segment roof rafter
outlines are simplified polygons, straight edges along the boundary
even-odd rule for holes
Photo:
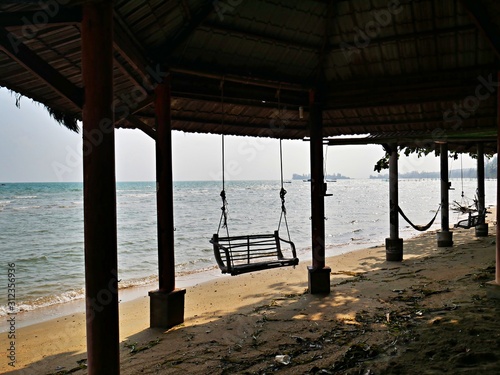
[[[137,43],[133,41],[136,39],[131,36],[131,32],[128,30],[126,25],[117,12],[115,10],[114,14],[114,18],[116,22],[114,22],[114,38],[113,42],[114,48],[127,62],[141,78],[143,81],[141,85],[145,90],[147,86],[151,86],[151,79],[147,68],[150,64],[143,51],[139,48]],[[130,77],[130,72],[127,73]]]
[[[131,116],[127,117],[125,121],[125,124],[123,123],[117,126],[118,128],[131,129],[138,129],[142,131],[153,139],[156,140],[157,136],[156,130],[139,119],[135,116]]]
[[[58,11],[52,14],[42,10],[32,11],[0,13],[0,27],[29,27],[32,25],[36,25],[37,27],[47,25],[68,25],[81,23],[82,19],[82,13],[81,8],[75,8],[69,9],[61,7]]]
[[[492,47],[495,54],[500,59],[500,34],[498,29],[491,21],[488,15],[488,11],[483,7],[481,3],[476,0],[461,0],[462,5],[463,5],[478,28],[486,38]]]
[[[292,47],[314,51],[320,50],[321,45],[316,45],[309,43],[304,42],[297,40],[293,40],[275,35],[272,36],[268,34],[263,32],[253,31],[232,25],[224,25],[214,22],[209,22],[207,21],[203,23],[202,27],[204,27],[233,35],[238,35],[244,37],[266,41],[277,44],[281,44]]]
[[[57,92],[64,97],[74,105],[79,108],[83,108],[83,89],[76,86],[45,61],[32,51],[13,34],[0,27],[0,48],[14,60],[26,69],[45,82]]]
[[[167,41],[161,46],[156,48],[150,52],[151,56],[157,61],[162,62],[167,62],[173,51],[185,41],[192,33],[214,10],[214,3],[211,1],[207,1],[203,7],[198,12],[194,14],[191,13],[191,17],[188,23],[184,24],[171,39]]]

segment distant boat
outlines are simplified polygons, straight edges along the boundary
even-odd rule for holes
[[[292,183],[292,181],[284,181],[284,183]]]
[[[326,182],[337,182],[337,180],[336,179],[330,180],[327,179]]]
[[[304,179],[303,182],[311,182],[311,179]]]

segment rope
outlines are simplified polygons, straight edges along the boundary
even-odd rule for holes
[[[463,173],[463,163],[462,154],[460,154],[461,158],[461,186],[462,188],[461,197],[464,198],[464,190]]]
[[[411,222],[408,217],[407,217],[399,206],[398,207],[398,211],[407,223],[415,229],[415,230],[420,231],[425,231],[431,227],[434,222],[441,207],[441,205],[440,204],[434,216],[431,221],[427,224],[423,226],[421,225],[417,225]]]
[[[229,238],[229,232],[227,224],[228,212],[227,207],[228,205],[226,197],[225,186],[225,147],[224,136],[222,133],[222,140],[221,144],[222,152],[222,190],[220,194],[222,201],[221,211],[221,215],[217,232],[219,234],[221,227],[226,230],[227,235]],[[221,96],[221,103],[222,121],[221,119],[222,129],[224,126],[225,117],[224,102],[224,81],[223,78],[220,84]]]
[[[326,181],[327,177],[327,168],[328,152],[328,142],[325,146],[325,150],[324,165],[324,178]]]
[[[281,225],[282,220],[284,219],[285,224],[289,241],[291,241],[291,238],[286,215],[285,197],[287,193],[288,192],[284,189],[283,168],[282,143],[282,141],[280,138],[280,158],[281,180],[281,188],[280,192],[281,206],[281,211],[280,218],[278,226],[278,232],[279,232]]]

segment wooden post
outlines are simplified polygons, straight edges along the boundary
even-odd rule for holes
[[[499,228],[500,218],[500,210],[496,209],[496,265],[495,280],[490,282],[486,283],[487,288],[486,288],[488,297],[495,299],[500,299],[500,232]],[[500,91],[497,89],[497,128],[498,132],[497,136],[497,197],[496,208],[500,207],[500,157],[498,157],[500,154]],[[497,80],[500,80],[500,70],[497,74]]]
[[[484,158],[484,145],[482,142],[478,142],[477,147],[477,181],[478,215],[480,215],[484,212],[485,208],[485,181]],[[485,221],[483,216],[479,221],[475,228],[475,233],[476,237],[488,237],[488,225]]]
[[[496,274],[495,281],[497,285],[500,285],[500,232],[499,228],[500,218],[500,210],[498,209],[500,206],[500,157],[498,157],[500,154],[500,91],[497,89],[497,192],[496,215]],[[497,75],[497,79],[500,79],[500,70]]]
[[[85,101],[83,109],[83,156],[84,186],[84,223],[87,349],[88,375],[106,374],[115,375],[120,373],[119,346],[119,328],[117,274],[116,186],[115,175],[114,122],[113,99],[113,10],[112,1],[85,2],[83,9],[83,18],[81,30],[82,40],[82,69],[85,94]]]
[[[155,89],[156,139],[157,210],[159,278],[159,290],[149,292],[150,300],[150,326],[168,328],[180,324],[184,321],[184,303],[185,289],[175,290],[174,229],[173,183],[172,162],[171,113],[171,102],[170,75],[165,81],[157,85]]]
[[[448,165],[448,144],[444,142],[445,143],[440,143],[440,164],[441,186],[441,231],[437,232],[437,247],[448,247],[453,246],[453,242],[452,238],[453,233],[449,231],[449,188]]]
[[[309,120],[310,132],[310,153],[311,175],[311,208],[312,212],[311,216],[312,230],[312,266],[308,266],[309,293],[313,294],[326,294],[330,293],[330,277],[331,269],[325,266],[325,229],[324,214],[325,216],[324,203],[325,185],[324,181],[323,166],[322,110],[317,91],[310,91],[310,116]]]
[[[403,261],[403,239],[399,238],[399,213],[398,206],[399,208],[398,187],[398,159],[397,144],[392,144],[388,146],[387,150],[390,154],[389,161],[389,213],[390,233],[390,237],[386,239],[386,261]]]
[[[155,90],[156,99],[154,103],[156,118],[156,131],[157,133],[156,146],[157,205],[158,239],[159,277],[159,290],[163,292],[172,292],[175,288],[174,234],[173,189],[172,154],[171,125],[170,106],[171,99],[170,84],[170,76],[168,76],[165,82],[158,84]]]

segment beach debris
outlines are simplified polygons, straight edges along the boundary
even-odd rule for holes
[[[87,367],[87,359],[85,358],[80,360],[76,361],[77,365],[78,366],[68,370],[64,370],[65,366],[57,366],[56,368],[56,372],[50,373],[46,375],[66,375],[74,373],[80,370],[88,368]]]
[[[306,340],[302,337],[298,336],[291,336],[291,338],[294,338],[298,344],[299,343],[303,342]]]
[[[155,346],[158,345],[161,340],[160,338],[155,339],[157,340],[152,340],[147,343],[143,345],[139,345],[137,342],[131,343],[125,343],[124,346],[130,349],[130,354],[136,354],[143,351]]]
[[[275,361],[278,363],[286,365],[290,364],[291,360],[291,357],[288,355],[276,355],[275,357]]]
[[[364,342],[360,342],[352,345],[348,349],[342,358],[335,362],[332,367],[331,370],[337,371],[344,370],[354,367],[358,364],[365,361],[373,359],[378,356],[381,352],[379,347],[375,345],[370,345]]]

